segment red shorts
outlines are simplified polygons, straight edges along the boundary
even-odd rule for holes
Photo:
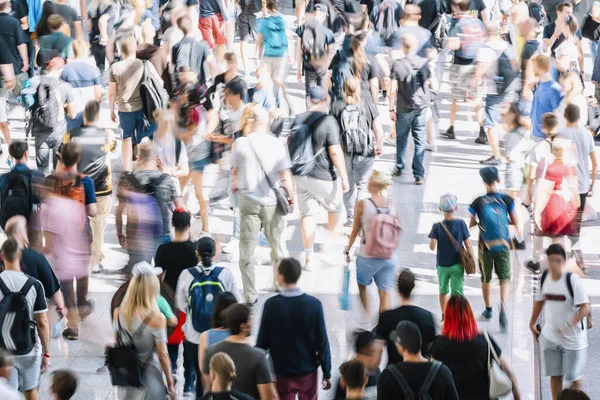
[[[211,49],[213,49],[215,45],[222,45],[226,44],[225,26],[223,18],[221,13],[216,13],[215,15],[208,17],[201,17],[199,20],[199,28],[201,32],[203,38],[208,44]]]

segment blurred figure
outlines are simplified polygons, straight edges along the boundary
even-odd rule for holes
[[[24,398],[22,394],[16,389],[10,386],[8,382],[13,372],[13,358],[5,349],[0,349],[0,397],[4,400],[23,400]]]
[[[64,33],[66,24],[65,19],[61,16],[57,14],[53,14],[48,19],[48,27],[51,33],[48,35],[42,36],[38,41],[40,52],[52,52],[66,61],[74,58],[72,43],[73,43],[73,39]]]
[[[381,359],[382,349],[374,333],[370,331],[360,331],[355,334],[354,347],[355,357],[340,366],[341,379],[336,389],[334,400],[355,399],[373,400],[377,399],[377,386],[381,372],[380,373],[379,366]],[[364,374],[364,378],[359,379],[361,369],[355,363],[361,363]],[[344,371],[343,365],[355,365],[351,370]],[[347,381],[351,374],[354,377],[351,382]],[[348,397],[348,389],[352,390],[351,397]],[[352,373],[353,369],[356,372]]]
[[[284,86],[284,81],[287,70],[288,38],[286,34],[286,25],[282,15],[279,10],[279,0],[268,0],[266,3],[266,8],[269,15],[265,18],[258,19],[256,30],[258,34],[257,47],[263,49],[262,57],[263,63],[269,65],[272,78],[278,85]]]
[[[64,370],[55,370],[52,375],[52,383],[50,389],[53,395],[53,400],[67,400],[71,399],[74,395],[77,389],[78,384],[78,380],[74,373],[70,371],[62,369]]]
[[[100,72],[104,73],[107,59],[109,64],[112,63],[114,56],[114,24],[118,14],[117,6],[110,0],[92,0],[87,9],[87,13],[90,20],[90,38],[91,52],[95,60],[96,65]]]
[[[557,400],[591,400],[589,396],[584,392],[582,390],[571,388],[567,388],[562,390],[559,394],[557,398]]]

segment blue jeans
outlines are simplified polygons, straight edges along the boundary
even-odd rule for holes
[[[120,125],[123,131],[123,139],[132,138],[132,143],[140,143],[143,138],[153,134],[157,126],[155,123],[146,128],[144,122],[144,114],[142,110],[131,112],[124,112],[120,111],[118,113]]]
[[[415,178],[424,178],[425,172],[423,163],[425,151],[426,137],[426,109],[419,109],[417,110],[411,110],[405,113],[396,113],[396,165],[398,169],[403,170],[406,164],[407,149],[408,141],[408,136],[412,129],[414,143],[414,153],[412,165],[413,174]]]
[[[196,379],[195,368],[194,370],[193,360],[190,359],[189,355],[184,352],[183,357],[184,379],[184,392],[193,392],[194,386]],[[167,348],[170,360],[171,360],[172,372],[175,375],[177,372],[177,364],[180,344],[167,344]]]

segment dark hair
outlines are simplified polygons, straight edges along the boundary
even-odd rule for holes
[[[224,315],[227,309],[232,305],[237,303],[236,297],[230,292],[223,292],[217,296],[211,318],[211,328],[220,328],[225,327]]]
[[[279,1],[280,0],[267,0],[266,3],[266,8],[269,10],[274,11],[278,10],[280,6]]]
[[[340,365],[339,370],[342,378],[349,389],[361,389],[365,384],[365,380],[367,376],[367,370],[363,363],[357,360],[350,360]]]
[[[542,115],[542,128],[549,131],[556,129],[558,125],[558,119],[554,113],[546,113]]]
[[[142,193],[144,190],[144,185],[142,185],[141,181],[136,177],[134,173],[130,172],[124,172],[121,176],[118,186],[120,187],[124,187],[128,190],[138,193]]]
[[[216,245],[214,239],[206,236],[199,239],[196,243],[196,251],[200,261],[203,267],[210,267],[212,264],[212,259],[216,253]]]
[[[574,123],[578,121],[580,118],[580,109],[577,105],[573,104],[568,104],[565,109],[564,114],[565,119],[570,123]]]
[[[582,390],[571,388],[564,388],[558,395],[557,400],[591,400],[589,396],[584,392]]]
[[[5,1],[7,2],[0,3],[0,12],[5,12],[5,11],[8,7],[11,2],[9,1]]]
[[[375,343],[376,339],[376,335],[371,331],[366,331],[361,331],[355,332],[354,346],[356,354],[361,354]]]
[[[47,1],[43,3],[42,10],[42,14],[38,23],[36,27],[35,34],[36,32],[38,38],[51,33],[48,24],[48,20],[50,16],[54,14],[58,14],[58,6],[51,1]]]
[[[84,111],[84,116],[86,121],[91,122],[97,121],[99,116],[101,106],[99,102],[95,100],[91,100],[86,103]]]
[[[172,220],[172,224],[176,232],[185,232],[189,228],[191,221],[191,213],[182,207],[178,207],[173,211]]]
[[[571,8],[571,9],[573,8],[573,4],[569,2],[562,2],[558,4],[557,3],[556,10],[557,12],[561,12],[563,11],[565,7]]]
[[[365,65],[369,63],[363,42],[366,39],[367,35],[366,33],[358,33],[352,37],[351,42],[351,49],[354,61],[353,64],[354,76],[360,78]]]
[[[74,142],[68,142],[62,146],[61,153],[60,152],[62,162],[67,168],[71,167],[75,165],[80,161],[81,157],[81,144]]]
[[[471,2],[468,0],[462,0],[457,4],[459,11],[464,12],[465,12],[469,11],[471,6]]]
[[[556,244],[552,244],[547,248],[546,253],[547,257],[549,257],[552,255],[557,255],[562,256],[563,259],[566,260],[566,253],[564,247],[560,244],[554,243]]]
[[[400,272],[397,280],[398,290],[399,294],[404,298],[410,298],[412,291],[415,286],[415,278],[413,273],[409,269],[405,269]]]
[[[47,23],[48,23],[48,27],[51,31],[55,31],[61,28],[61,27],[65,22],[65,20],[61,15],[57,14],[53,14],[49,16]]]
[[[18,257],[19,250],[20,250],[18,242],[13,238],[8,238],[2,245],[1,249],[3,260],[9,262],[13,262],[17,261]]]
[[[510,122],[516,126],[516,127],[520,128],[524,128],[525,126],[523,125],[522,118],[522,114],[520,110],[519,111],[518,103],[516,102],[512,102],[514,103],[511,103],[506,111],[506,113],[510,113],[514,115],[514,120]]]
[[[234,79],[226,83],[225,88],[224,90],[228,91],[231,95],[235,96],[239,96],[243,99],[245,96],[246,88],[245,88],[243,83],[238,79]]]
[[[226,323],[226,326],[230,331],[232,335],[236,335],[240,334],[242,330],[241,326],[248,323],[250,319],[250,308],[244,304],[237,303],[228,307],[224,315]]]
[[[28,145],[25,141],[17,140],[16,140],[11,142],[9,146],[9,152],[10,156],[14,158],[15,160],[19,160],[23,159],[24,155],[28,150]]]
[[[297,283],[301,275],[302,269],[300,263],[297,259],[289,257],[291,258],[283,258],[280,262],[278,268],[278,273],[282,275],[286,284],[293,284]]]
[[[58,370],[53,373],[52,378],[52,384],[51,389],[56,396],[57,400],[67,400],[72,398],[76,391],[78,382],[77,377],[71,372],[67,370]]]

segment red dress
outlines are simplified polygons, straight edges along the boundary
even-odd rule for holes
[[[557,236],[574,235],[577,231],[574,219],[577,211],[572,202],[564,197],[562,184],[564,180],[570,177],[575,176],[576,172],[572,166],[566,166],[560,161],[554,161],[548,168],[544,179],[554,182],[554,187],[547,204],[541,215],[542,236]]]

